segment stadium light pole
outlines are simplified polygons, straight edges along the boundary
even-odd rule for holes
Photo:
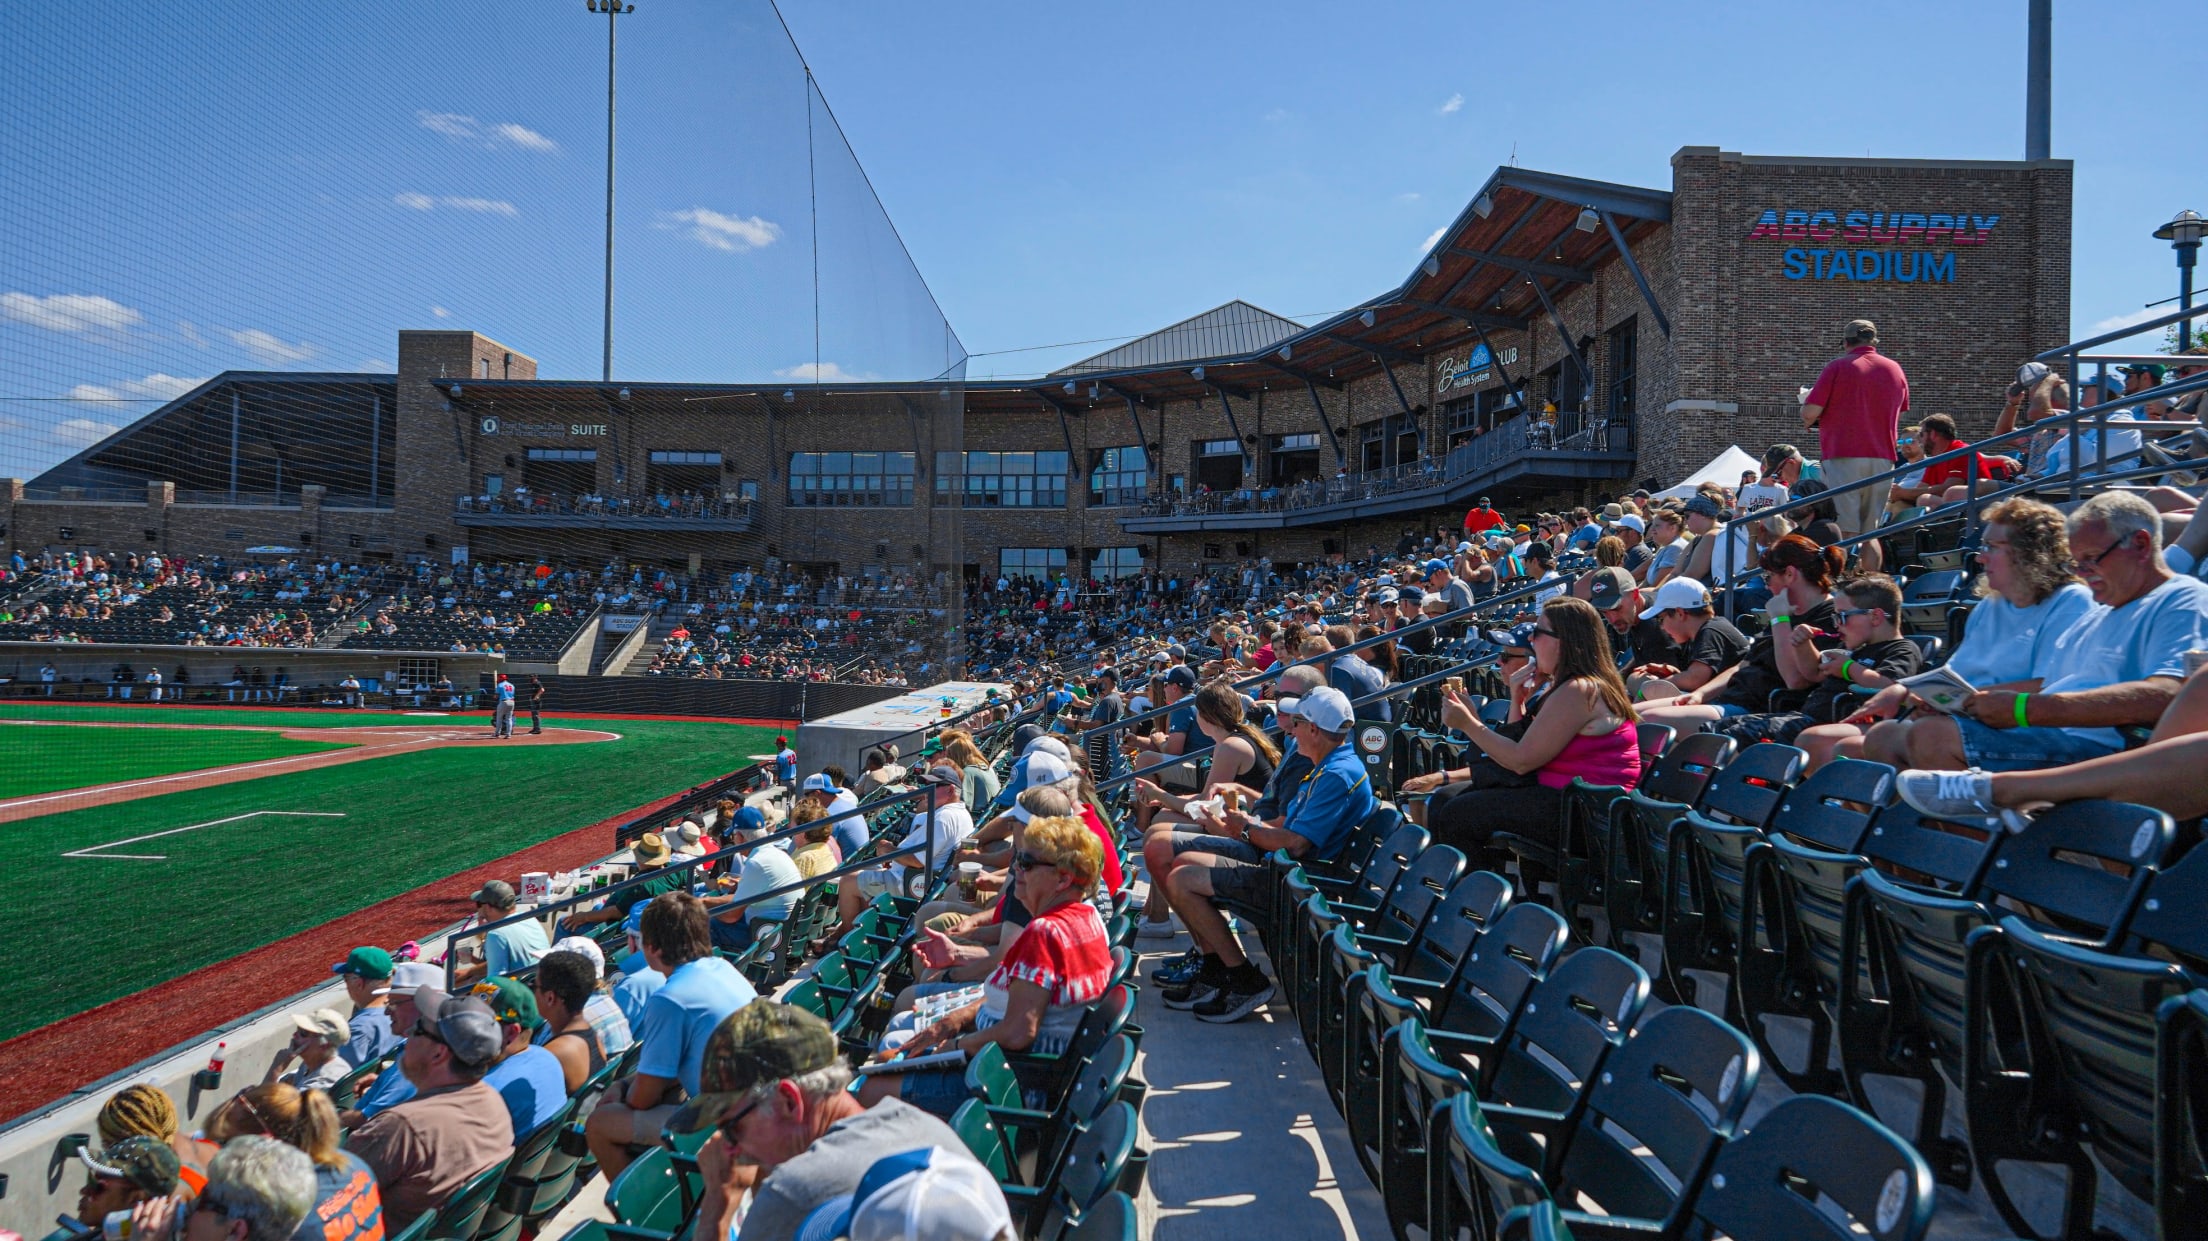
[[[2154,238],[2171,242],[2179,269],[2181,309],[2191,310],[2193,295],[2193,273],[2203,238],[2208,235],[2208,221],[2192,210],[2187,209],[2179,212],[2172,220],[2155,231]],[[2177,351],[2181,353],[2191,347],[2192,319],[2188,317],[2178,322]]]
[[[604,326],[602,381],[610,382],[613,344],[613,317],[615,144],[616,21],[619,16],[634,12],[634,4],[615,0],[585,0],[588,11],[595,13],[602,12],[608,17],[608,74],[605,267],[603,320]]]

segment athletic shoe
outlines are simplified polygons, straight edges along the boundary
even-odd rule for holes
[[[1183,986],[1194,980],[1202,965],[1203,957],[1199,949],[1192,948],[1187,952],[1167,961],[1151,972],[1150,979],[1153,983],[1168,987]]]
[[[1897,791],[1902,800],[1925,816],[1941,819],[1983,820],[1995,817],[1999,811],[1992,801],[1990,774],[1980,769],[1972,768],[1961,772],[1908,770],[1897,773]]]
[[[1195,1006],[1192,1011],[1198,1019],[1208,1022],[1222,1024],[1240,1021],[1269,1001],[1275,993],[1275,985],[1260,974],[1253,983],[1230,983],[1207,1000]]]
[[[1138,924],[1137,939],[1170,939],[1182,934],[1185,928],[1177,914],[1170,913],[1163,921],[1143,920]]]
[[[1207,980],[1200,975],[1181,986],[1171,986],[1163,988],[1160,994],[1167,1008],[1177,1010],[1190,1010],[1211,1000],[1221,992],[1223,985],[1215,980]]]

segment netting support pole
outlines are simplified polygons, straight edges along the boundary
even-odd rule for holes
[[[228,483],[229,501],[234,504],[237,499],[238,485],[240,425],[240,398],[237,388],[233,385],[231,393],[230,412],[230,441]]]

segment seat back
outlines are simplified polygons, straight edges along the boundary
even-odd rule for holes
[[[606,1204],[617,1222],[631,1227],[671,1234],[680,1226],[686,1213],[682,1198],[680,1178],[673,1161],[673,1153],[664,1147],[649,1147],[626,1167],[606,1190]]]
[[[1416,824],[1405,822],[1396,827],[1372,854],[1357,874],[1343,900],[1347,903],[1372,908],[1383,904],[1396,883],[1430,845],[1430,837],[1426,829]]]
[[[1863,1112],[1827,1097],[1803,1095],[1785,1100],[1762,1118],[1748,1133],[1724,1144],[1696,1196],[1692,1214],[1697,1223],[1729,1236],[1848,1241],[1918,1241],[1929,1226],[1935,1202],[1931,1167],[1908,1143]]]
[[[993,1042],[981,1048],[966,1064],[964,1080],[970,1095],[993,1106],[1008,1108],[1019,1108],[1024,1106],[1021,1086],[1001,1046]]]
[[[1807,763],[1807,754],[1794,746],[1767,743],[1752,745],[1736,753],[1721,769],[1712,774],[1696,808],[1713,820],[1761,828],[1768,822]]]
[[[1789,788],[1765,826],[1768,834],[1785,836],[1817,849],[1841,853],[1856,853],[1875,813],[1895,799],[1895,771],[1885,764],[1856,759],[1836,759]]]
[[[436,1221],[429,1234],[434,1237],[462,1239],[473,1238],[511,1162],[508,1158],[470,1178],[436,1211]],[[688,1206],[677,1186],[675,1227],[679,1227],[688,1212]]]
[[[1419,940],[1434,910],[1442,904],[1464,873],[1467,865],[1464,854],[1449,845],[1429,845],[1401,873],[1381,906],[1365,922],[1366,931],[1381,938],[1399,941],[1405,946],[1392,954],[1395,961],[1402,961]]]
[[[1467,1231],[1474,1237],[1493,1235],[1503,1218],[1519,1209],[1550,1204],[1549,1189],[1538,1168],[1514,1158],[1499,1145],[1476,1093],[1461,1090],[1450,1095],[1446,1111],[1436,1120],[1434,1140],[1446,1169],[1430,1175],[1429,1195],[1432,1236],[1455,1236]]]
[[[1513,905],[1469,950],[1446,994],[1435,1005],[1429,1021],[1437,1028],[1492,1040],[1500,1040],[1523,1005],[1526,995],[1553,969],[1568,941],[1569,929],[1561,916],[1543,906],[1523,902]]]
[[[1714,774],[1733,758],[1737,745],[1733,739],[1712,733],[1696,733],[1676,740],[1661,754],[1642,780],[1639,789],[1650,800],[1696,806]]]
[[[2208,850],[2195,847],[2166,869],[2160,869],[2149,879],[2147,888],[2129,922],[2126,941],[2137,951],[2162,950],[2208,978],[2208,920],[2200,915],[2208,906]]]
[[[1124,1101],[1115,1101],[1093,1120],[1050,1173],[1055,1187],[1037,1235],[1052,1236],[1064,1227],[1066,1220],[1076,1219],[1116,1187],[1136,1144],[1137,1124],[1134,1108]]]
[[[1114,1191],[1093,1202],[1073,1226],[1061,1233],[1057,1241],[1139,1241],[1139,1219],[1134,1201],[1124,1192]]]
[[[984,1103],[979,1099],[969,1099],[954,1112],[949,1123],[969,1153],[986,1168],[994,1179],[1001,1183],[1014,1182],[1010,1157],[1003,1140]]]
[[[1667,751],[1676,736],[1676,729],[1671,726],[1646,722],[1636,723],[1636,737],[1642,760],[1643,772],[1649,771],[1660,756]]]
[[[2158,1013],[2156,1088],[2160,1104],[2156,1113],[2154,1199],[2158,1218],[2165,1220],[2200,1220],[2208,1209],[2208,991],[2196,990],[2164,1003]]]
[[[1992,860],[1994,838],[1983,828],[1926,819],[1906,803],[1896,801],[1875,813],[1861,843],[1861,855],[1878,871],[1915,887],[1960,894],[1974,889]]]
[[[2002,897],[2037,910],[2044,921],[2108,940],[2120,935],[2154,871],[2175,840],[2175,823],[2162,811],[2136,804],[2108,801],[2075,801],[2054,806],[2034,819],[2026,829],[1997,841],[1994,861],[1984,877],[1984,898]]]
[[[1482,1099],[1575,1115],[1585,1089],[1611,1050],[1625,1041],[1650,997],[1649,974],[1620,954],[1604,948],[1586,948],[1567,957],[1531,990],[1495,1055],[1482,1065]]]
[[[1608,1056],[1588,1094],[1585,1115],[1566,1141],[1555,1185],[1560,1199],[1571,1202],[1578,1194],[1597,1202],[1604,1213],[1648,1220],[1669,1219],[1683,1190],[1698,1184],[1710,1159],[1740,1119],[1760,1075],[1760,1054],[1745,1034],[1700,1009],[1676,1005],[1647,1017],[1627,1042]]]
[[[1463,876],[1434,910],[1405,961],[1404,974],[1442,985],[1452,981],[1470,948],[1509,908],[1515,892],[1508,878],[1483,869]]]

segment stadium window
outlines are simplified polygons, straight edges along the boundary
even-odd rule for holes
[[[1174,474],[1169,476],[1168,488],[1171,493],[1177,495],[1186,495],[1188,491],[1186,474]]]
[[[722,455],[716,451],[654,450],[649,453],[647,469],[647,485],[654,494],[675,494],[690,492],[711,495],[716,493],[720,482]]]
[[[1607,362],[1608,380],[1605,407],[1606,413],[1613,418],[1629,418],[1635,413],[1637,354],[1637,318],[1629,318],[1609,331],[1607,343]]]
[[[488,379],[490,376],[490,361],[486,358],[478,359],[478,379]]]
[[[1100,580],[1111,580],[1139,576],[1143,570],[1141,549],[1137,547],[1108,547],[1094,550],[1094,558],[1091,565],[1090,576]]]
[[[1399,466],[1409,465],[1418,461],[1421,455],[1422,439],[1419,417],[1417,413],[1398,414],[1390,419],[1393,464]]]
[[[1227,438],[1198,441],[1194,444],[1194,473],[1197,486],[1214,492],[1235,491],[1243,486],[1245,466],[1240,440]]]
[[[909,507],[913,502],[914,454],[907,452],[807,452],[790,454],[788,504],[801,507]]]
[[[966,451],[962,475],[965,508],[1013,508],[1066,507],[1069,455],[1062,451],[1012,452]],[[949,496],[953,471],[948,468],[956,458],[951,452],[938,452],[935,488],[937,496]]]
[[[746,479],[741,481],[738,486],[738,498],[742,501],[749,503],[758,501],[759,495],[759,483],[755,480]]]
[[[1139,504],[1146,498],[1148,487],[1148,465],[1146,449],[1139,445],[1091,450],[1090,492],[1089,504],[1093,506],[1119,506]]]
[[[488,473],[483,476],[483,485],[481,494],[488,496],[498,496],[504,493],[504,480],[502,474],[494,473]]]
[[[1271,486],[1286,486],[1320,477],[1320,436],[1316,433],[1272,435],[1266,477]]]
[[[595,449],[527,448],[525,455],[523,482],[533,492],[564,495],[577,495],[597,491],[597,453]]]
[[[1477,395],[1453,400],[1444,406],[1444,420],[1447,431],[1447,444],[1450,451],[1468,442],[1483,432]]]
[[[1009,579],[1031,578],[1048,581],[1065,569],[1068,560],[1066,548],[1012,548],[1000,548],[1000,575]]]
[[[1383,423],[1376,422],[1359,427],[1359,469],[1365,472],[1376,472],[1385,468],[1386,430]]]

